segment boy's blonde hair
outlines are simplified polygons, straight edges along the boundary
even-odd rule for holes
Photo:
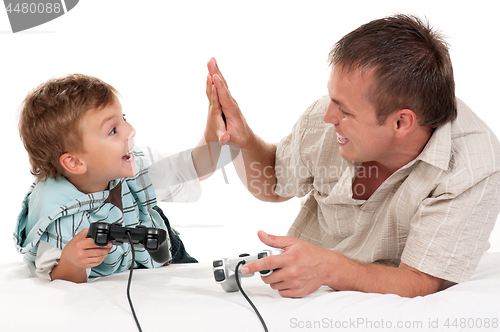
[[[70,152],[85,152],[79,127],[79,123],[85,113],[90,110],[97,110],[112,104],[118,93],[112,86],[97,78],[80,74],[73,74],[60,78],[53,78],[37,87],[28,94],[23,103],[19,123],[20,136],[28,153],[31,166],[31,173],[40,181],[50,177],[56,178],[63,174],[64,170],[59,161],[61,155]]]

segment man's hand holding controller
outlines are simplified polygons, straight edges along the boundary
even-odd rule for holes
[[[255,273],[245,274],[241,272],[243,264],[250,263],[261,259],[267,257],[280,254],[284,251],[281,249],[266,249],[268,250],[263,250],[254,255],[242,254],[238,257],[234,258],[225,258],[213,261],[213,267],[214,277],[217,283],[221,284],[222,288],[227,292],[234,292],[239,290],[236,282],[236,269],[238,268],[238,273],[239,277],[251,277]],[[274,270],[262,270],[260,272],[261,276],[265,277],[272,274]],[[243,261],[245,262],[242,264],[238,264]]]

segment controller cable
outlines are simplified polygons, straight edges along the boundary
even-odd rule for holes
[[[126,233],[127,236],[129,241],[132,254],[132,262],[129,275],[127,287],[127,296],[130,307],[135,321],[139,331],[142,332],[142,330],[139,322],[134,309],[130,295],[130,289],[131,281],[133,273],[135,260],[135,251],[132,240],[131,235],[129,230],[127,230]]]
[[[239,270],[240,265],[244,265],[246,263],[244,259],[237,264],[235,271],[236,271],[236,278],[235,278],[238,288],[242,294],[251,306],[257,315],[263,326],[265,332],[268,332],[268,330],[264,320],[255,306],[243,290],[240,283]]]

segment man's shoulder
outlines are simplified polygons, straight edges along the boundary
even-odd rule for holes
[[[470,181],[472,185],[494,173],[500,172],[500,163],[497,162],[500,160],[500,144],[496,136],[486,123],[481,119],[462,101],[457,99],[458,116],[451,124],[450,128],[451,134],[451,157],[450,168],[451,173],[456,172],[461,174],[460,178],[463,184]]]
[[[455,120],[451,122],[451,136],[453,152],[465,155],[477,155],[490,156],[491,161],[494,162],[500,158],[500,144],[495,134],[487,124],[467,106],[464,102],[457,98],[458,117]]]
[[[330,101],[330,98],[327,94],[312,103],[306,110],[302,115],[301,118],[307,124],[316,126],[319,125],[327,125],[323,120],[324,115],[329,105]]]
[[[451,135],[452,140],[468,139],[473,138],[477,138],[477,135],[484,138],[491,137],[492,141],[498,144],[498,140],[496,136],[486,123],[475,113],[461,100],[457,98],[457,118],[451,122]]]

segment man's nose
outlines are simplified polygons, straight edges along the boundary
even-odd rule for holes
[[[329,123],[334,124],[334,125],[339,124],[339,111],[336,106],[332,101],[330,101],[329,105],[324,115],[323,120],[325,123]]]

